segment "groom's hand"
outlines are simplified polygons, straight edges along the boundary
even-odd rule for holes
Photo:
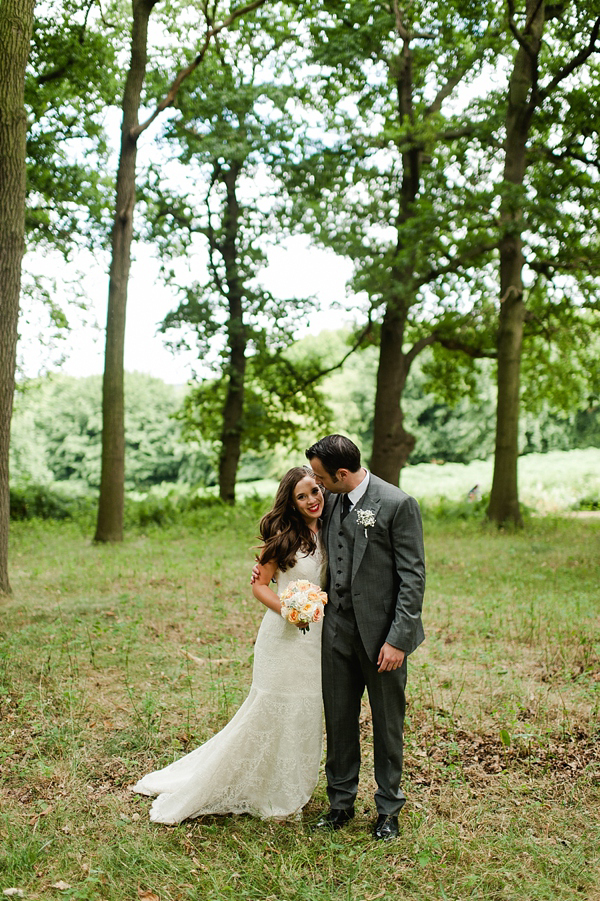
[[[252,572],[251,580],[250,584],[252,585],[258,579],[260,572],[260,571],[259,567],[257,562],[253,567]]]
[[[405,652],[385,642],[380,651],[377,662],[379,673],[398,669],[403,663],[405,656]]]

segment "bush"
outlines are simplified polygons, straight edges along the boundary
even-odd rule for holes
[[[580,511],[600,511],[600,495],[596,494],[592,495],[591,494],[579,499],[573,509]]]
[[[17,521],[21,521],[35,518],[59,520],[72,520],[88,516],[95,506],[96,500],[90,496],[69,496],[58,491],[50,486],[31,483],[23,483],[10,487],[10,519]]]

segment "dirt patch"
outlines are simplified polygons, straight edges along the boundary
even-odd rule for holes
[[[420,748],[415,749],[407,748],[406,759],[412,782],[428,786],[437,781],[455,777],[460,773],[469,782],[476,783],[503,772],[526,771],[531,774],[550,775],[563,782],[585,774],[592,782],[600,784],[600,747],[597,736],[582,730],[565,734],[540,737],[526,734],[502,737],[492,733],[476,733],[461,729],[449,730],[442,726],[435,729],[419,729],[417,736]]]

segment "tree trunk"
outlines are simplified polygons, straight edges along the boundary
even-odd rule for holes
[[[8,571],[8,546],[10,515],[9,469],[10,430],[14,390],[22,259],[24,251],[26,174],[26,143],[27,121],[24,103],[24,88],[25,70],[29,52],[33,22],[34,0],[3,0],[0,4],[0,594],[11,593]]]
[[[111,237],[112,255],[110,269],[104,377],[103,382],[103,418],[101,484],[95,541],[116,542],[123,539],[124,486],[125,480],[124,379],[124,342],[128,281],[130,269],[136,170],[137,138],[132,136],[132,131],[138,124],[138,114],[147,61],[147,35],[149,18],[157,0],[133,0],[133,20],[131,50],[131,61],[124,92],[121,144],[117,178],[115,213]]]
[[[521,349],[525,314],[522,274],[524,263],[521,234],[522,228],[522,209],[520,197],[513,187],[523,185],[526,167],[526,148],[531,121],[537,103],[534,94],[537,62],[544,25],[544,3],[537,0],[528,0],[526,10],[528,25],[523,35],[527,49],[521,44],[516,54],[509,85],[506,125],[506,142],[504,176],[505,193],[501,209],[502,238],[500,244],[500,313],[497,343],[498,355],[498,386],[495,461],[490,501],[487,513],[489,519],[499,524],[508,523],[521,526],[522,522],[518,493],[518,434]]]
[[[223,218],[224,236],[222,251],[226,274],[229,315],[227,328],[229,356],[228,388],[223,413],[223,427],[221,433],[221,447],[219,463],[219,484],[220,498],[228,504],[235,504],[235,486],[241,450],[245,380],[247,338],[243,318],[243,304],[242,287],[238,273],[237,245],[239,209],[236,193],[236,182],[241,169],[241,165],[233,164],[223,177],[227,193]]]
[[[373,473],[394,485],[398,485],[400,473],[415,445],[415,437],[404,429],[401,401],[412,358],[403,351],[405,326],[412,301],[410,294],[413,277],[412,267],[399,266],[392,275],[394,292],[398,295],[388,301],[382,324],[375,400],[373,450],[370,466]],[[412,122],[414,117],[412,99],[413,86],[412,55],[408,36],[404,39],[402,52],[394,62],[396,69],[395,76],[399,118],[400,122]],[[420,181],[420,152],[414,148],[402,154],[403,172],[399,199],[400,211],[397,225],[402,225],[414,215],[413,206],[418,193]],[[404,250],[399,243],[398,251]]]
[[[402,351],[405,314],[394,312],[392,306],[388,305],[382,325],[375,402],[373,451],[370,466],[372,472],[393,485],[398,485],[401,471],[415,445],[415,437],[405,430],[403,424],[404,415],[400,406],[401,399],[409,368],[408,358]]]

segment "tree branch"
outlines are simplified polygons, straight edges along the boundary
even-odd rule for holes
[[[566,260],[554,259],[546,260],[528,261],[527,265],[534,271],[551,279],[554,273],[585,272],[592,276],[597,277],[600,273],[600,259],[598,262],[590,255]],[[597,253],[593,256],[597,257]]]
[[[409,367],[417,356],[427,347],[436,342],[435,331],[418,340],[412,347],[405,356],[407,368]]]
[[[36,80],[38,85],[40,86],[59,79],[64,76],[75,61],[75,55],[72,53],[64,64],[48,73],[38,76]],[[81,47],[84,43],[88,17],[91,9],[96,0],[88,0],[85,10],[84,21],[80,28],[80,32],[77,40]]]
[[[454,74],[442,87],[431,104],[424,110],[424,116],[427,117],[439,111],[444,100],[451,95],[454,89],[466,75],[473,64],[474,60],[469,66],[465,66],[462,70]]]
[[[510,30],[520,47],[531,57],[531,50],[520,31],[518,29],[514,17],[515,13],[515,9],[513,0],[507,0],[508,14],[508,24]]]
[[[589,167],[596,168],[600,173],[600,158],[593,159],[583,154],[570,149],[568,147],[559,153],[555,153],[552,149],[541,145],[534,145],[529,152],[528,156],[544,156],[550,163],[554,164],[557,168],[562,166],[568,160],[573,160],[581,163]]]
[[[537,4],[531,13],[526,22],[525,29],[525,33],[528,33],[532,25],[534,20],[537,15],[544,0],[538,0]]]
[[[589,44],[573,57],[573,59],[564,66],[543,90],[539,92],[540,99],[543,99],[551,94],[558,84],[566,78],[576,69],[583,64],[596,49],[596,43],[600,30],[600,16],[595,22],[590,35]]]
[[[130,137],[134,142],[146,130],[164,109],[173,104],[179,89],[184,80],[200,65],[210,45],[210,41],[224,29],[230,25],[239,17],[254,10],[264,4],[267,0],[254,0],[250,3],[233,11],[222,23],[209,29],[206,34],[202,48],[192,63],[180,71],[164,99],[160,102],[150,117],[144,122],[139,124],[130,130]]]
[[[497,358],[497,350],[488,350],[463,342],[458,339],[444,337],[434,332],[434,340],[442,346],[450,350],[462,352],[474,359],[482,359],[486,358],[493,359]]]
[[[369,315],[369,320],[348,351],[338,362],[327,368],[312,372],[309,379],[304,378],[299,374],[298,370],[291,361],[281,355],[280,360],[286,367],[296,380],[296,390],[300,390],[305,387],[341,368],[353,353],[357,351],[371,331],[372,327],[372,322]]]
[[[420,278],[416,282],[417,287],[421,287],[432,282],[441,275],[452,273],[457,271],[470,260],[477,257],[482,254],[493,250],[497,248],[497,241],[488,243],[484,243],[468,249],[465,253],[455,258],[451,259],[449,263],[443,266],[436,267],[431,269]]]
[[[410,42],[410,35],[404,25],[401,12],[399,6],[398,0],[393,0],[393,9],[396,27],[396,29],[401,39],[405,42]]]

